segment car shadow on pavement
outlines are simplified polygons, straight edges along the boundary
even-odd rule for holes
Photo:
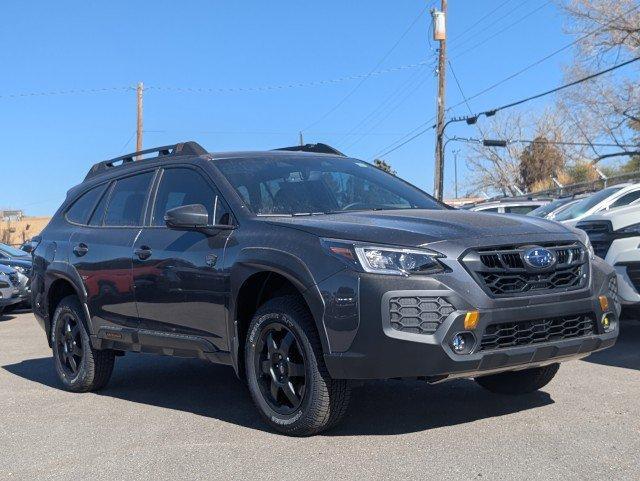
[[[585,358],[584,361],[605,365],[630,369],[640,370],[640,321],[636,320],[628,320],[620,322],[620,333],[616,344],[611,348],[593,354]]]
[[[544,406],[553,403],[551,397],[543,391],[520,397],[510,397],[491,394],[469,380],[459,380],[431,386],[422,381],[374,381],[354,388],[351,405],[347,415],[339,427],[326,433],[330,436],[346,436],[366,434],[388,435],[422,431],[444,426],[462,424]],[[152,406],[189,412],[258,430],[268,430],[252,403],[246,387],[229,367],[218,366],[197,360],[171,358],[149,355],[129,354],[117,360],[113,376],[108,386],[96,394]],[[2,367],[17,376],[57,389],[61,387],[54,370],[51,358],[37,358]]]

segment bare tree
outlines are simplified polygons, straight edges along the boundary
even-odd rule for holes
[[[568,30],[578,38],[573,64],[567,69],[566,75],[570,81],[588,75],[623,60],[640,55],[640,3],[636,0],[567,0],[559,3],[568,16]],[[623,70],[582,84],[577,88],[568,89],[560,96],[559,107],[566,115],[569,122],[574,124],[583,141],[604,141],[618,145],[618,150],[625,151],[624,145],[632,142],[637,133],[632,129],[640,123],[640,86],[637,80],[639,71],[635,65],[630,65]],[[603,153],[601,149],[594,146],[591,153],[592,158],[596,158]]]

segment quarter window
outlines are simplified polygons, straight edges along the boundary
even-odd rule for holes
[[[622,196],[618,199],[612,204],[611,204],[610,208],[614,208],[628,205],[634,202],[640,198],[640,189],[626,194]]]
[[[146,196],[154,174],[153,172],[147,172],[118,180],[115,185],[110,196],[108,207],[104,221],[104,225],[111,226],[141,226],[143,223],[144,207]]]
[[[156,226],[165,226],[164,217],[167,211],[180,206],[195,204],[202,204],[209,212],[209,224],[229,224],[229,213],[215,189],[195,170],[186,168],[172,168],[164,171],[156,196],[151,225]],[[212,218],[216,210],[216,219]]]
[[[80,198],[76,200],[67,212],[66,216],[69,221],[79,224],[86,224],[100,195],[103,193],[106,187],[105,185],[101,185],[94,188],[83,194]]]

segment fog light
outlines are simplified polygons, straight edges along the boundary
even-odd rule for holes
[[[459,334],[458,334],[456,335],[455,335],[452,341],[452,346],[455,352],[459,353],[463,352],[466,348],[466,343],[463,335]]]
[[[473,330],[477,327],[479,319],[479,312],[477,311],[470,311],[466,313],[464,321],[464,326],[465,330]]]
[[[462,332],[454,335],[451,341],[451,346],[453,350],[456,354],[466,354],[470,353],[473,349],[475,342],[475,338],[473,334],[469,332]]]
[[[612,314],[608,313],[604,314],[601,320],[601,324],[605,332],[609,332],[613,330],[615,327],[615,318],[612,317]]]
[[[604,311],[608,309],[609,307],[609,302],[607,297],[603,295],[601,296],[599,296],[599,300],[601,308]],[[603,321],[604,323],[604,318]]]

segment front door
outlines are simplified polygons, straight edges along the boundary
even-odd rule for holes
[[[200,204],[209,209],[209,224],[228,223],[229,214],[216,189],[198,169],[184,166],[164,169],[161,175],[150,216],[149,226],[144,228],[135,242],[133,256],[133,274],[135,295],[141,329],[204,337],[221,350],[228,351],[226,324],[229,290],[229,273],[223,269],[224,247],[232,231],[223,230],[206,233],[168,229],[164,223],[164,216],[167,210],[183,205]],[[212,218],[215,209],[217,219]]]

